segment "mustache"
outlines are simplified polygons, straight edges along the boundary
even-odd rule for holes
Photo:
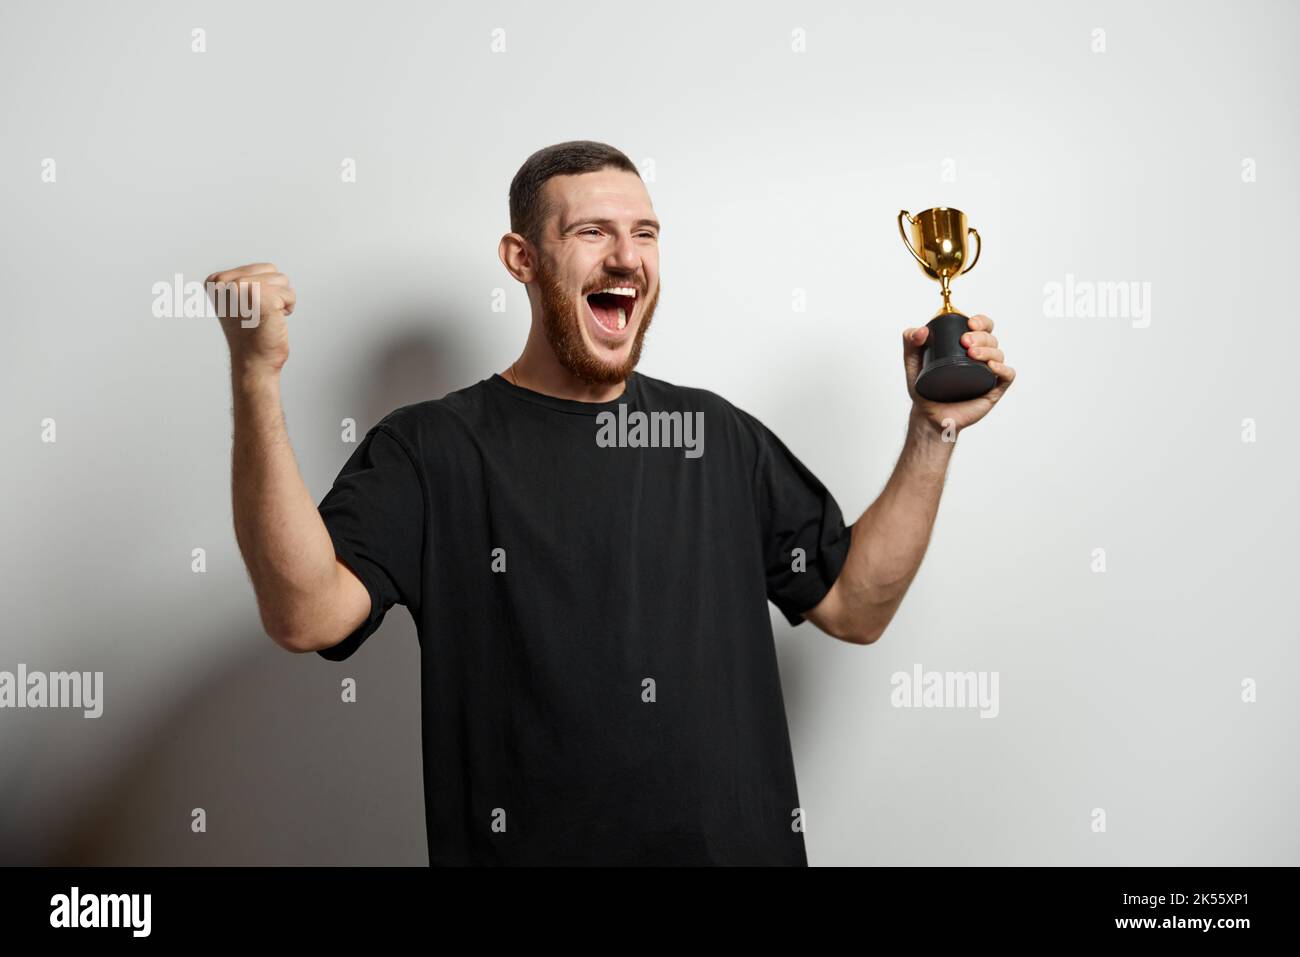
[[[645,291],[645,285],[639,282],[622,279],[618,279],[610,278],[605,281],[595,284],[583,290],[583,296],[599,290],[609,288],[631,288],[635,290],[639,298]]]

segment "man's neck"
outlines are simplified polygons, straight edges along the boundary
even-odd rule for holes
[[[609,384],[592,383],[574,376],[557,360],[548,345],[535,343],[531,335],[523,353],[510,367],[500,374],[509,381],[522,388],[557,398],[588,402],[606,402],[618,398],[625,390],[625,381]]]

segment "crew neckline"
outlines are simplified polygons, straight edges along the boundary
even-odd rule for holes
[[[528,401],[560,411],[577,414],[594,415],[608,411],[616,411],[619,405],[632,405],[637,402],[639,373],[633,370],[624,382],[624,390],[618,397],[602,402],[594,402],[558,397],[534,391],[514,384],[499,373],[494,372],[487,381],[493,386],[516,398]]]

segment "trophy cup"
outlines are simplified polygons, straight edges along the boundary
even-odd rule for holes
[[[898,224],[903,241],[926,275],[941,283],[943,304],[927,325],[929,336],[923,349],[922,368],[915,383],[916,392],[926,399],[939,402],[955,402],[979,397],[992,389],[998,379],[986,363],[970,358],[959,338],[969,330],[968,317],[952,307],[950,300],[950,281],[973,268],[980,255],[981,243],[978,231],[968,228],[966,214],[956,209],[938,207],[925,210],[913,216],[905,210],[899,211]],[[974,255],[968,259],[970,235],[975,239]],[[904,226],[905,218],[911,227],[911,240]]]

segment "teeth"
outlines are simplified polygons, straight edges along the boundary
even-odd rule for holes
[[[625,328],[627,323],[626,312],[622,307],[618,307],[618,324],[617,328],[621,330]]]
[[[636,298],[636,290],[631,287],[613,287],[599,290],[592,294],[607,293]]]

